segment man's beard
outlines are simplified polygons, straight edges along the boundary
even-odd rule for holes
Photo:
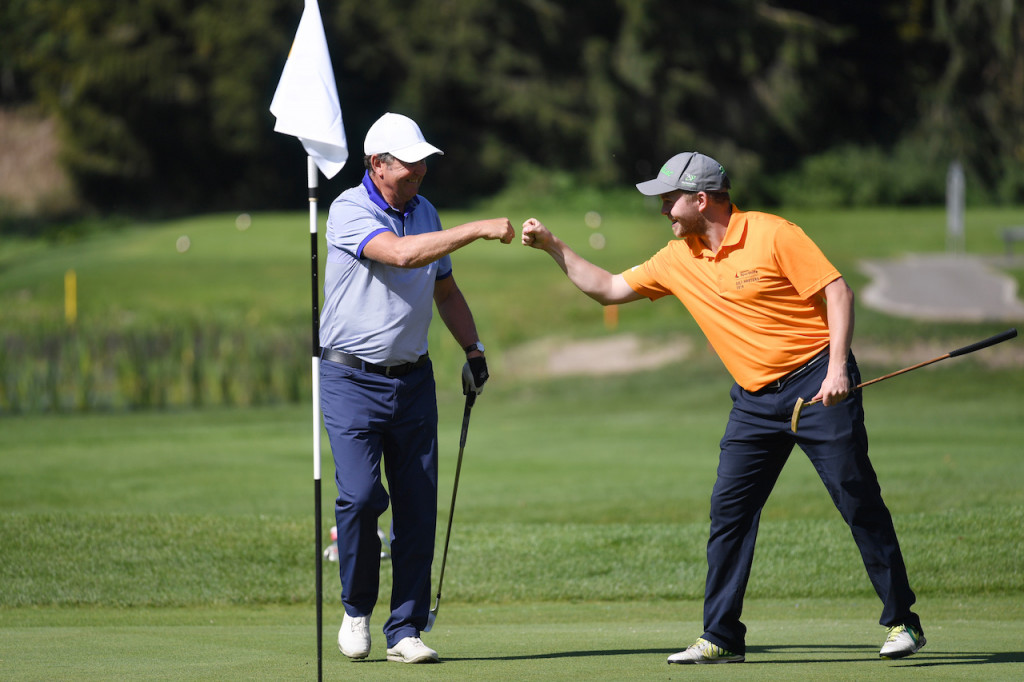
[[[691,236],[701,237],[707,234],[708,230],[708,223],[705,217],[701,213],[683,220],[678,220],[674,221],[678,226],[676,233],[679,238]]]

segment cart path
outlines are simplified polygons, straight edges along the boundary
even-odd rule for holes
[[[861,263],[861,270],[872,277],[872,282],[861,292],[860,300],[865,306],[896,316],[915,319],[953,322],[1024,321],[1024,305],[1017,297],[1017,281],[989,265],[992,260],[970,255],[936,254],[912,254],[896,260],[866,260]]]

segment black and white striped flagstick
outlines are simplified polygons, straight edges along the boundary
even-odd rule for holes
[[[320,444],[321,430],[319,378],[320,349],[319,336],[318,248],[317,207],[318,168],[313,158],[308,156],[307,161],[308,191],[310,214],[311,284],[312,316],[311,349],[312,360],[311,365],[312,395],[314,496],[315,546],[316,565],[315,572],[317,656],[317,679],[322,681],[323,643],[323,609],[322,605],[323,585],[322,555],[321,484],[321,448]]]

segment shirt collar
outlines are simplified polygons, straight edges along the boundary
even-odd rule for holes
[[[747,226],[744,214],[733,203],[727,230],[719,250],[720,255],[724,250],[733,248],[741,244],[746,233]],[[685,240],[691,252],[692,256],[698,258],[704,256],[705,252],[711,253],[698,236],[688,236]]]
[[[732,206],[729,224],[721,248],[729,248],[737,246],[741,243],[746,233],[747,225],[744,212],[741,212],[734,203]]]
[[[395,213],[401,213],[390,206],[384,198],[377,187],[373,182],[368,171],[364,171],[364,175],[362,180],[362,184],[366,190],[371,201],[380,208],[385,211],[391,211]],[[414,196],[406,205],[404,215],[409,215],[419,202],[419,196]]]

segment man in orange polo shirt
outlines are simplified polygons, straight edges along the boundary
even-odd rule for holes
[[[646,262],[615,275],[583,259],[532,217],[523,224],[522,244],[546,251],[581,291],[605,306],[674,295],[686,306],[735,380],[731,393],[733,405],[720,447],[718,474],[712,493],[703,635],[690,647],[668,658],[668,663],[723,663],[744,661],[746,628],[740,620],[761,511],[794,445],[799,445],[814,465],[840,513],[848,523],[872,583],[884,606],[879,622],[889,630],[879,656],[896,659],[916,653],[926,642],[918,615],[911,610],[916,598],[909,584],[899,543],[870,461],[860,392],[851,390],[861,379],[851,349],[854,295],[837,270],[799,227],[775,215],[741,211],[730,202],[730,181],[719,162],[693,151],[672,156],[654,179],[636,185],[645,196],[659,196],[676,238]],[[798,434],[789,428],[796,398],[821,400],[825,408],[803,414]]]

